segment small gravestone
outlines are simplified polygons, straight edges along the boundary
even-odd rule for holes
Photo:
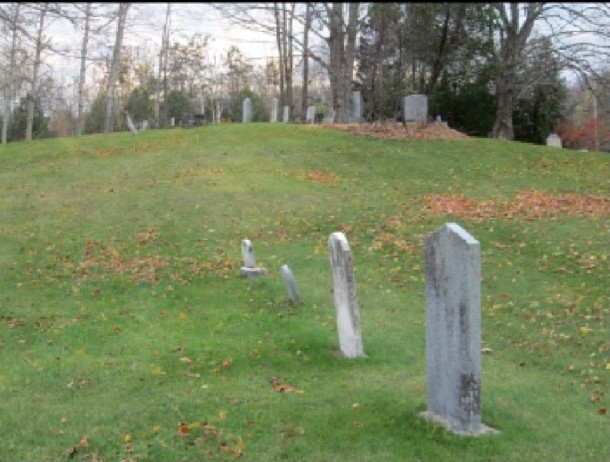
[[[278,119],[279,101],[277,98],[272,98],[270,122],[272,123],[276,123]]]
[[[130,113],[125,112],[127,121],[127,124],[130,131],[135,135],[139,134],[138,133],[138,131],[135,126],[129,114]]]
[[[265,275],[268,271],[264,268],[261,268],[256,266],[254,255],[253,245],[250,240],[246,239],[242,241],[242,254],[244,265],[240,268],[240,272],[243,277],[256,277]]]
[[[428,236],[425,243],[426,307],[426,354],[427,410],[423,415],[429,420],[440,423],[457,434],[471,435],[496,431],[481,423],[481,281],[480,243],[456,223],[449,223],[439,228]]]
[[[551,133],[547,138],[546,141],[546,145],[551,147],[562,148],[562,142],[560,137],[555,133]]]
[[[283,109],[283,123],[288,123],[289,121],[290,111],[290,107],[288,106],[284,106]]]
[[[308,106],[306,116],[306,123],[309,124],[313,124],[315,121],[315,106],[311,105],[313,106]]]
[[[404,97],[403,102],[403,122],[411,122],[426,123],[428,114],[428,100],[426,95],[417,94]]]
[[[175,126],[175,117],[171,117],[170,120],[170,126],[173,126],[171,127]]]
[[[142,131],[144,131],[148,129],[148,120],[144,120],[142,123],[141,128]]]
[[[252,104],[251,99],[248,97],[244,99],[243,104],[243,115],[242,113],[243,119],[243,123],[250,123],[252,120]]]
[[[281,272],[287,291],[289,300],[293,305],[297,305],[301,304],[301,299],[295,283],[293,274],[288,265],[285,264],[281,266]]]
[[[362,102],[361,91],[352,91],[352,110],[351,123],[362,123]]]
[[[359,307],[356,290],[351,249],[345,235],[340,232],[335,232],[330,235],[328,243],[333,280],[333,290],[337,319],[337,325],[341,354],[346,358],[358,358],[365,357],[361,335]]]

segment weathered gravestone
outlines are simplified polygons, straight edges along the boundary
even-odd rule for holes
[[[240,272],[243,277],[256,277],[265,275],[268,271],[264,268],[261,268],[256,266],[254,255],[253,245],[250,240],[246,239],[242,241],[242,254],[244,265],[240,268]]]
[[[135,135],[139,134],[138,133],[138,131],[135,126],[128,112],[124,113],[126,114],[127,124],[130,131]]]
[[[270,122],[272,123],[276,123],[278,119],[279,101],[275,96],[272,100]]]
[[[403,122],[411,122],[426,123],[428,115],[428,100],[426,95],[417,94],[404,97],[403,102]]]
[[[313,124],[315,121],[315,106],[311,105],[313,106],[308,106],[306,116],[306,123],[309,124]]]
[[[281,272],[287,291],[289,300],[293,305],[297,305],[301,304],[301,299],[297,288],[295,283],[293,274],[287,264],[281,265]]]
[[[551,133],[547,138],[546,141],[546,145],[552,147],[562,148],[562,142],[560,137],[555,133]]]
[[[328,243],[333,280],[333,290],[337,319],[337,325],[341,354],[347,358],[358,358],[365,357],[361,335],[359,306],[356,290],[351,249],[345,235],[340,232],[335,232],[330,235]]]
[[[362,123],[362,102],[361,91],[352,91],[352,110],[351,123]]]
[[[440,423],[457,434],[478,434],[495,431],[481,423],[481,271],[479,242],[456,223],[447,223],[428,236],[425,243],[426,304],[426,343],[427,411],[423,414],[427,419]]]
[[[287,123],[289,122],[290,108],[289,106],[284,106],[283,109],[283,123]]]
[[[251,99],[248,97],[244,99],[243,104],[242,117],[243,123],[250,123],[252,120],[252,104]]]

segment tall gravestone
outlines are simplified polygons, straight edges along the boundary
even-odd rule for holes
[[[311,105],[313,106],[308,106],[306,116],[306,123],[309,124],[313,124],[315,121],[315,106]]]
[[[285,284],[290,302],[294,305],[298,305],[301,304],[301,300],[300,295],[295,282],[293,274],[291,270],[286,263],[281,266],[280,271]]]
[[[403,102],[403,122],[411,122],[426,123],[428,115],[428,100],[426,95],[417,94],[404,97]]]
[[[255,261],[253,244],[250,240],[246,239],[242,241],[242,245],[241,247],[242,251],[243,265],[240,269],[240,272],[243,277],[256,277],[265,275],[268,271],[264,268],[257,267]]]
[[[546,141],[546,145],[552,147],[562,148],[562,142],[560,137],[555,133],[551,133],[547,138]]]
[[[426,349],[427,411],[423,414],[426,418],[440,423],[453,432],[460,434],[476,434],[494,431],[481,423],[481,272],[479,242],[460,226],[454,223],[447,223],[428,236],[425,243],[426,307]]]
[[[270,122],[272,123],[276,123],[278,119],[279,101],[275,96],[272,100]]]
[[[284,106],[283,109],[283,123],[287,123],[289,122],[290,108],[289,106]]]
[[[356,123],[362,123],[362,102],[361,91],[352,91],[352,113],[351,122]]]
[[[341,354],[347,358],[359,358],[365,356],[361,334],[359,305],[356,292],[352,255],[349,244],[344,234],[340,232],[334,232],[329,237],[328,243],[333,280],[333,290],[337,319],[337,325]]]
[[[242,113],[243,117],[243,123],[250,123],[252,120],[252,104],[251,99],[248,97],[244,99],[243,104],[243,109]]]

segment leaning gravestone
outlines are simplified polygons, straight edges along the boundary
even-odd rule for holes
[[[428,100],[426,95],[417,94],[404,97],[403,102],[403,122],[411,122],[426,123],[428,114]]]
[[[293,274],[287,264],[281,265],[281,272],[288,294],[289,300],[293,305],[297,305],[301,304],[301,299],[295,283]]]
[[[306,123],[311,124],[313,124],[315,121],[315,106],[311,105],[313,106],[308,106],[306,116]]]
[[[243,104],[243,123],[250,123],[252,120],[252,104],[251,99],[248,97],[244,99]]]
[[[481,423],[481,271],[479,242],[456,223],[447,223],[429,235],[425,243],[426,305],[426,326],[427,410],[423,415],[428,419],[440,423],[457,434],[477,434],[495,431]]]
[[[284,106],[283,109],[283,123],[288,123],[289,121],[290,107],[288,106]]]
[[[352,112],[351,123],[362,123],[362,104],[361,91],[352,91]]]
[[[546,141],[546,145],[552,147],[562,148],[562,142],[560,137],[555,133],[551,133],[547,138]]]
[[[242,255],[244,263],[240,270],[241,275],[245,277],[256,277],[265,275],[268,271],[264,268],[261,268],[256,266],[254,255],[253,245],[250,240],[246,239],[242,241]]]
[[[276,123],[278,119],[279,101],[275,96],[272,100],[271,111],[270,122],[272,123]]]
[[[130,131],[135,135],[139,134],[138,133],[138,131],[135,126],[128,112],[124,113],[126,114],[127,124]]]
[[[328,242],[333,279],[333,290],[337,319],[337,325],[341,354],[347,358],[358,358],[365,357],[361,335],[359,306],[356,291],[351,249],[345,235],[340,232],[335,232],[330,235]]]

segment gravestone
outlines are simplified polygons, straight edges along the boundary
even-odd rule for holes
[[[148,120],[144,120],[142,123],[141,128],[142,131],[144,131],[148,129]]]
[[[562,142],[560,137],[555,133],[551,133],[547,138],[546,141],[546,145],[552,147],[562,148]]]
[[[313,124],[315,121],[315,106],[311,105],[313,106],[308,106],[306,116],[306,123],[311,124]]]
[[[333,280],[333,290],[337,319],[337,325],[341,354],[347,358],[358,358],[365,357],[361,335],[359,305],[356,290],[351,249],[345,235],[340,232],[334,232],[329,237],[328,243]]]
[[[130,131],[135,135],[139,134],[138,133],[138,131],[135,126],[129,114],[130,113],[125,112],[127,121],[127,124]]]
[[[240,268],[240,272],[243,277],[256,277],[265,275],[268,271],[264,268],[257,267],[255,262],[253,245],[250,240],[246,239],[242,241],[242,254],[244,265]]]
[[[456,223],[447,223],[428,236],[425,243],[426,307],[426,348],[427,410],[423,415],[428,419],[442,424],[448,429],[458,434],[477,434],[495,431],[481,423],[481,270],[479,242]]]
[[[362,123],[362,104],[361,91],[352,91],[352,110],[351,123]]]
[[[242,116],[243,123],[250,123],[252,120],[252,104],[251,99],[248,97],[244,99],[243,103],[243,107]]]
[[[270,122],[272,123],[276,123],[278,119],[279,101],[275,96],[272,100]]]
[[[287,123],[289,122],[290,108],[289,106],[284,106],[283,109],[283,123]]]
[[[171,117],[170,120],[170,126],[173,126],[171,127],[175,126],[175,117]]]
[[[281,272],[287,291],[289,300],[293,305],[297,305],[301,304],[301,299],[295,283],[293,274],[287,264],[281,265]]]
[[[428,100],[426,95],[417,94],[404,97],[403,102],[403,122],[411,122],[426,123],[428,114]]]

